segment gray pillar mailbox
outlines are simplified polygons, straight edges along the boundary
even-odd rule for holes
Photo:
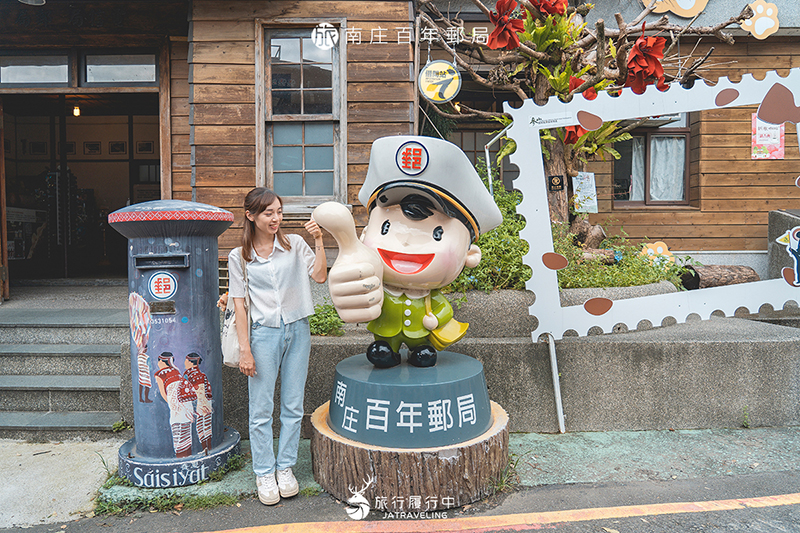
[[[130,338],[135,437],[121,447],[119,453],[119,475],[142,487],[159,488],[189,485],[205,480],[211,472],[225,465],[230,455],[239,453],[240,436],[237,431],[223,426],[219,311],[216,305],[218,297],[218,238],[232,223],[234,214],[213,206],[185,201],[163,200],[136,204],[109,214],[109,224],[128,239]]]

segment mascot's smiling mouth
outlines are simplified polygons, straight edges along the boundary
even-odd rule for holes
[[[403,274],[414,274],[419,272],[426,268],[432,261],[435,254],[407,254],[390,251],[378,248],[378,251],[384,263],[396,272]]]

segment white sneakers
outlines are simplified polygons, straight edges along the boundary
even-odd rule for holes
[[[292,472],[291,468],[277,471],[277,484],[275,473],[256,477],[259,500],[266,505],[274,505],[278,503],[281,497],[287,498],[297,495],[299,491],[299,487],[296,479]]]
[[[277,482],[280,494],[281,497],[286,498],[297,495],[299,491],[299,487],[296,479],[292,472],[291,467],[286,469],[277,471]]]
[[[275,474],[273,473],[267,475],[257,476],[256,479],[259,500],[266,505],[276,505],[280,500],[279,490],[276,483]]]

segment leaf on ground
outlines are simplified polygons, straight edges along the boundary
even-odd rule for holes
[[[608,533],[619,533],[619,531],[614,529],[603,527],[602,528],[603,530]]]

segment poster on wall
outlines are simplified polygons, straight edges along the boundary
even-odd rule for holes
[[[578,175],[572,178],[573,189],[574,193],[574,206],[576,212],[591,213],[598,213],[597,193],[594,173],[588,172],[578,172]]]
[[[752,122],[751,159],[784,159],[784,142],[785,124],[775,125],[764,122],[758,119],[756,113],[752,113]]]

